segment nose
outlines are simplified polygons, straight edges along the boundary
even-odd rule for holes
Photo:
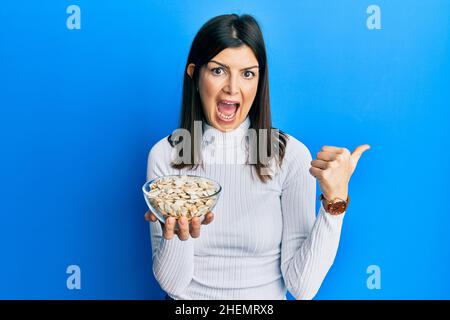
[[[238,80],[236,76],[231,76],[227,78],[229,79],[228,80],[224,88],[224,90],[227,94],[232,95],[239,93],[239,85]]]

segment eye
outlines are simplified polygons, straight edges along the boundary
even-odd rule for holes
[[[218,76],[223,74],[224,72],[223,68],[221,67],[215,67],[217,68],[212,68],[211,71],[213,74],[213,75],[217,75]]]
[[[254,76],[255,78],[255,73],[251,71],[247,70],[242,74],[244,74],[244,78],[249,79],[253,78]]]

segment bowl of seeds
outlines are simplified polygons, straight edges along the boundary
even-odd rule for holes
[[[190,221],[193,217],[199,217],[201,222],[204,218],[205,214],[213,210],[219,198],[222,188],[218,182],[208,178],[192,175],[168,175],[155,178],[146,182],[142,188],[145,200],[149,208],[161,222],[165,222],[166,218],[171,217],[178,219],[184,216]]]

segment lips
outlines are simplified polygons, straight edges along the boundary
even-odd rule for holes
[[[239,101],[225,100],[221,100],[217,103],[218,115],[219,119],[226,122],[230,122],[233,121],[236,115],[238,109],[240,105]]]

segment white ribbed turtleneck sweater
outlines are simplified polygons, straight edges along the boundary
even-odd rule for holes
[[[205,165],[194,170],[174,169],[170,166],[173,149],[166,137],[154,145],[148,156],[147,180],[163,175],[176,174],[195,174],[217,180],[223,188],[219,201],[214,209],[214,220],[210,225],[202,226],[200,238],[182,241],[176,236],[170,240],[163,239],[161,224],[157,222],[150,222],[151,242],[154,274],[162,289],[175,299],[286,299],[286,289],[297,299],[312,299],[316,294],[334,260],[338,247],[344,214],[332,217],[321,206],[316,218],[315,212],[316,188],[315,180],[309,173],[311,155],[306,145],[289,135],[284,161],[272,179],[267,184],[260,181],[251,165],[245,164],[247,152],[244,136],[250,125],[249,117],[236,130],[223,132],[203,123],[204,132],[202,150]]]

